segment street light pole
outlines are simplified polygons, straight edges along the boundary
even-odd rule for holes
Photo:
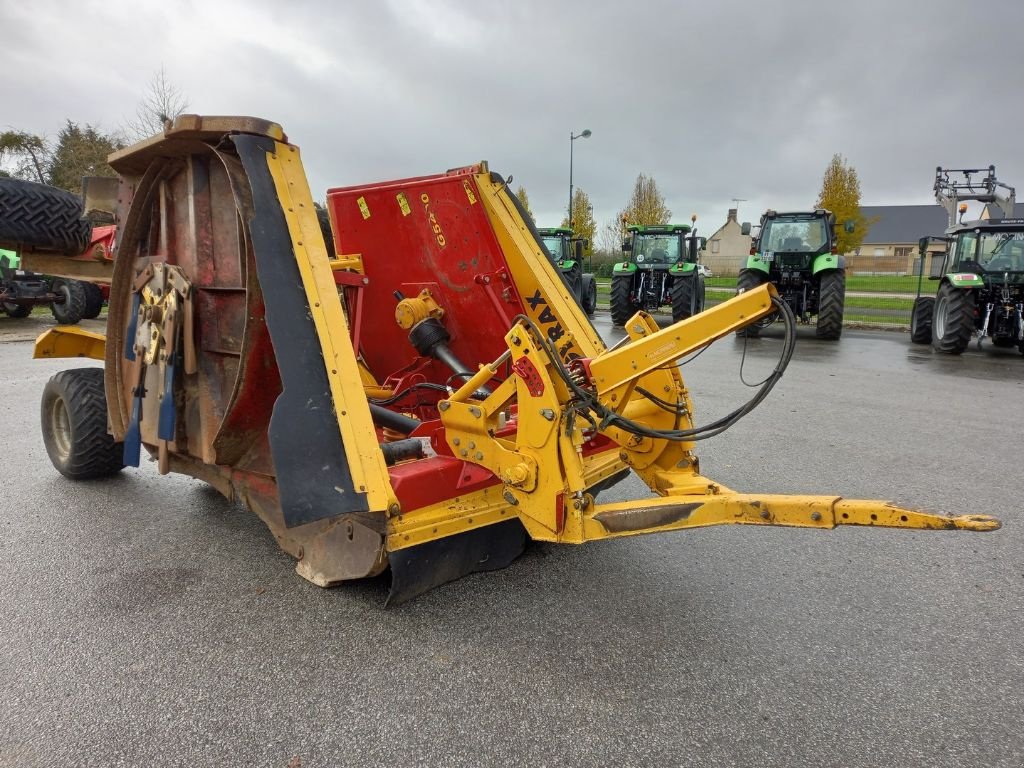
[[[572,209],[573,205],[573,142],[579,138],[589,138],[593,133],[588,129],[584,129],[580,134],[574,135],[570,130],[570,168],[569,191],[568,218],[569,228],[573,227]]]

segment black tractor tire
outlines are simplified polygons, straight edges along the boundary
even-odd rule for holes
[[[932,340],[932,325],[935,301],[935,297],[916,297],[912,307],[910,333],[912,342],[918,344],[930,344]]]
[[[83,206],[79,197],[67,191],[46,185],[9,178],[0,178],[0,245],[27,246],[75,254],[83,252],[89,244],[92,224],[83,218]]]
[[[766,278],[764,278],[757,272],[753,270],[741,270],[737,280],[737,293],[741,293],[745,291],[754,289],[766,282]],[[754,338],[759,337],[761,326],[755,322],[749,325],[736,331],[736,335],[741,337]]]
[[[104,300],[102,291],[100,287],[94,284],[85,282],[83,284],[86,296],[86,302],[82,317],[84,319],[93,319],[99,316],[102,310]]]
[[[845,298],[845,272],[841,270],[830,270],[821,274],[819,281],[819,302],[815,334],[817,338],[824,340],[838,340],[842,334]]]
[[[597,285],[593,274],[584,273],[582,277],[582,298],[581,305],[583,309],[588,316],[593,316],[596,310],[597,304]]]
[[[639,304],[631,300],[633,278],[632,274],[613,275],[611,287],[610,302],[611,317],[614,325],[622,326],[639,310]]]
[[[568,272],[563,272],[564,278],[575,301],[582,307],[583,287],[583,283],[582,268],[577,262]]]
[[[63,302],[54,301],[51,305],[52,314],[59,324],[66,325],[75,325],[83,319],[87,303],[87,293],[83,283],[77,280],[63,279],[53,280],[52,286],[53,292],[63,296]]]
[[[116,443],[108,431],[107,411],[104,388],[104,370],[100,368],[82,368],[59,372],[50,379],[44,387],[41,405],[41,422],[45,448],[54,467],[62,474],[74,480],[93,479],[112,476],[123,469],[123,444]]]
[[[672,310],[673,322],[679,322],[703,311],[706,292],[704,278],[695,271],[689,275],[674,277],[671,290]]]
[[[3,310],[9,317],[17,319],[28,317],[33,307],[31,305],[15,304],[16,303],[3,302],[1,306]]]
[[[948,354],[959,355],[966,349],[974,332],[976,315],[974,296],[968,291],[957,288],[945,281],[940,287],[935,300],[932,324],[932,346],[937,351]]]

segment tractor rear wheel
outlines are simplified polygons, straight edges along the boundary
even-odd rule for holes
[[[93,319],[99,316],[103,305],[104,300],[102,291],[100,287],[92,283],[82,283],[86,296],[85,308],[82,315],[83,319]]]
[[[973,333],[975,324],[975,304],[973,296],[970,292],[955,287],[946,281],[940,286],[935,300],[932,327],[932,344],[934,349],[943,353],[959,355],[966,349]]]
[[[672,313],[674,323],[688,318],[701,312],[704,308],[705,292],[704,278],[694,270],[690,275],[676,276],[671,287]]]
[[[737,281],[737,293],[740,293],[757,288],[765,282],[759,274],[752,270],[742,270],[739,275]],[[758,338],[761,326],[757,323],[753,323],[735,332],[737,336],[752,338]]]
[[[845,297],[845,273],[841,270],[831,270],[821,274],[819,284],[819,303],[816,327],[816,337],[825,340],[838,340],[842,334]]]
[[[932,340],[932,323],[934,311],[935,297],[917,297],[914,302],[912,308],[910,333],[912,342],[918,344],[930,344]]]
[[[80,253],[88,247],[92,224],[83,218],[83,204],[77,195],[51,186],[9,178],[0,178],[0,244],[19,246],[31,246],[68,253]]]
[[[582,306],[583,290],[583,283],[582,268],[577,262],[568,272],[563,272],[564,278],[575,301]]]
[[[581,305],[587,315],[591,316],[595,313],[597,304],[597,287],[594,275],[585,273],[582,277],[582,298]]]
[[[104,370],[100,368],[83,368],[63,371],[53,376],[44,387],[41,406],[41,418],[44,444],[52,464],[62,474],[74,480],[101,478],[114,475],[123,468],[123,445],[115,442],[107,430],[107,411],[104,388]]]
[[[52,314],[59,324],[76,325],[84,316],[87,305],[87,294],[83,283],[77,280],[59,279],[53,281],[52,288],[55,293],[63,296],[63,301],[54,301],[51,305]]]
[[[639,308],[639,304],[633,301],[631,297],[633,278],[632,274],[613,275],[611,288],[610,301],[611,316],[614,325],[623,326]]]

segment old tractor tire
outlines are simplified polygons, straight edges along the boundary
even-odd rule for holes
[[[610,307],[613,324],[619,326],[624,326],[629,319],[639,308],[639,304],[631,300],[633,278],[632,274],[613,275],[610,296]]]
[[[107,429],[107,411],[104,387],[104,370],[100,368],[83,368],[63,371],[53,376],[44,387],[41,405],[42,430],[45,448],[54,467],[62,474],[74,480],[94,479],[111,476],[123,469],[123,445],[114,441]]]
[[[704,278],[695,271],[689,275],[676,277],[673,282],[671,292],[673,322],[678,322],[697,314],[703,310],[705,294]]]
[[[845,273],[841,270],[831,270],[821,275],[819,285],[819,302],[816,326],[816,337],[823,340],[838,340],[842,334],[845,298]]]
[[[940,287],[935,299],[932,326],[932,346],[937,351],[949,354],[959,355],[967,348],[975,328],[975,303],[971,293],[957,288],[945,281]]]
[[[741,270],[737,280],[737,292],[741,293],[745,291],[754,289],[762,285],[765,281],[758,273],[752,270]],[[761,327],[758,323],[753,323],[736,331],[736,335],[741,337],[754,338],[759,337]]]
[[[7,315],[12,318],[18,319],[27,317],[31,312],[32,308],[31,305],[24,305],[4,302],[1,307]]]
[[[58,279],[53,281],[52,287],[54,292],[63,296],[63,302],[54,301],[51,305],[52,314],[59,324],[74,325],[83,319],[87,303],[87,294],[84,283],[76,280],[64,279]]]
[[[581,305],[587,315],[590,316],[594,315],[597,305],[597,285],[594,275],[585,273],[582,277],[582,298]]]
[[[86,297],[85,308],[82,315],[82,319],[94,319],[99,316],[102,310],[104,300],[102,291],[100,287],[92,283],[82,283],[84,288]]]
[[[0,178],[0,244],[27,246],[77,254],[85,250],[89,243],[92,224],[83,218],[83,205],[78,196],[64,190],[46,185],[9,178]]]
[[[910,333],[912,342],[918,344],[930,344],[932,340],[932,325],[935,301],[935,297],[917,297],[912,306]]]

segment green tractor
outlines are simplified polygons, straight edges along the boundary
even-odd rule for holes
[[[811,211],[793,212],[768,211],[762,216],[759,231],[751,246],[750,255],[738,278],[737,288],[740,293],[771,282],[798,319],[806,323],[816,314],[816,337],[826,340],[838,340],[842,334],[845,298],[845,265],[843,257],[836,252],[835,215],[824,208]],[[758,336],[761,329],[778,318],[776,314],[758,323],[748,326],[737,333],[750,337]],[[745,235],[750,234],[750,223],[743,223],[741,232]],[[852,230],[852,222],[846,226]]]
[[[921,239],[918,293],[912,308],[911,339],[914,343],[931,344],[936,351],[957,355],[964,351],[976,333],[979,349],[987,337],[995,347],[1016,348],[1024,355],[1024,218],[1014,218],[1016,190],[996,180],[994,165],[986,169],[936,169],[935,197],[949,212],[949,225],[942,239],[947,247],[938,274],[929,278],[940,282],[936,296],[923,296],[921,288],[929,236]],[[965,222],[961,219],[966,210],[964,200],[975,200],[998,206],[1003,215],[998,218]],[[963,179],[951,178],[949,174],[962,174]]]
[[[563,227],[538,229],[542,244],[557,269],[561,271],[575,299],[588,315],[592,316],[596,310],[597,298],[596,282],[592,273],[583,271],[584,249],[588,243],[585,238],[575,237],[572,229]]]
[[[613,324],[622,326],[639,310],[656,311],[667,305],[671,306],[673,323],[688,318],[703,311],[705,303],[705,281],[698,264],[699,251],[703,248],[705,238],[698,238],[693,225],[677,224],[659,225],[631,225],[627,227],[628,236],[623,243],[624,261],[614,264],[610,301]]]

